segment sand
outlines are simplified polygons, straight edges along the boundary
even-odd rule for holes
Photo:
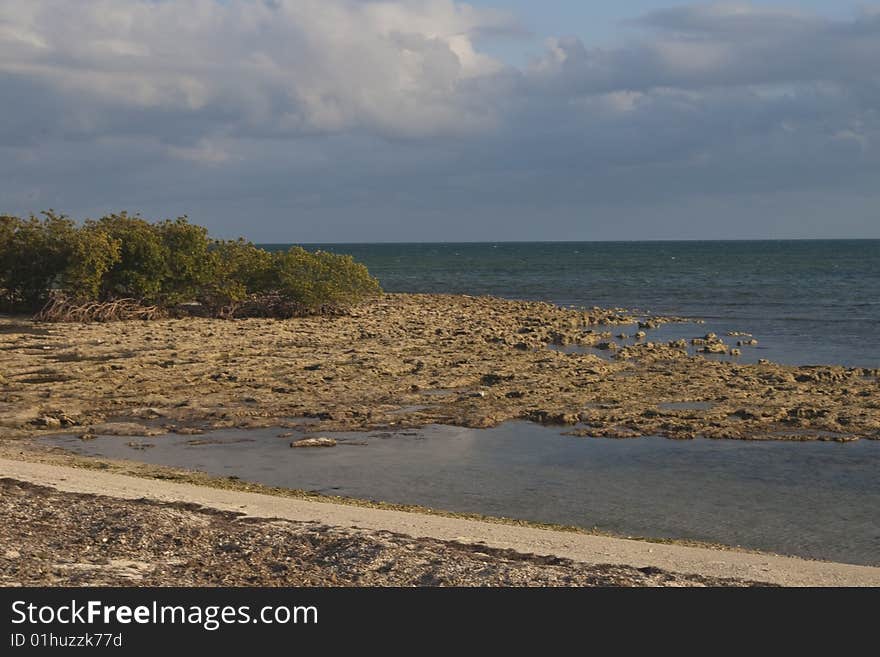
[[[522,554],[551,555],[584,564],[616,565],[637,568],[655,568],[673,573],[739,580],[764,582],[788,586],[880,586],[880,568],[805,560],[796,558],[731,550],[722,550],[656,543],[515,526],[397,511],[301,500],[247,492],[225,490],[54,465],[0,459],[0,477],[50,486],[62,492],[93,494],[128,500],[145,499],[166,502],[183,502],[221,511],[242,513],[255,518],[273,518],[339,528],[356,528],[372,532],[384,532],[512,551]]]

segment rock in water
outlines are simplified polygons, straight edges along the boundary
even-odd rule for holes
[[[53,429],[61,427],[62,423],[58,418],[50,416],[45,416],[38,419],[37,424],[41,426],[49,429]]]
[[[290,443],[290,448],[324,447],[332,447],[337,445],[337,441],[335,439],[324,437],[312,437],[298,440]]]

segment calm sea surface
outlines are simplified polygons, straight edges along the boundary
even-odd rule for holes
[[[822,241],[654,242],[384,244],[306,245],[349,254],[366,264],[387,291],[485,294],[574,305],[624,307],[659,314],[673,314],[706,319],[706,326],[682,326],[667,337],[690,337],[712,330],[722,335],[730,330],[753,332],[760,345],[744,354],[744,360],[762,358],[790,364],[836,364],[880,368],[880,340],[876,339],[880,321],[880,240],[834,240]],[[669,328],[653,339],[666,339]]]

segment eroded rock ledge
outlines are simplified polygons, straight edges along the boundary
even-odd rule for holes
[[[880,370],[836,367],[793,367],[767,363],[748,365],[688,356],[686,340],[652,343],[650,330],[675,318],[638,318],[622,309],[571,310],[545,303],[512,301],[486,297],[388,294],[343,316],[277,320],[255,319],[229,321],[198,318],[98,324],[41,324],[15,319],[0,319],[0,436],[11,438],[61,431],[90,435],[100,430],[134,436],[145,425],[152,432],[194,433],[213,427],[284,426],[303,416],[322,430],[420,426],[434,422],[484,428],[513,418],[566,426],[579,436],[631,437],[657,434],[673,438],[827,440],[880,439]],[[592,353],[562,353],[550,345],[608,346],[614,342],[615,326],[640,319],[643,335],[635,345],[607,349],[608,359]]]

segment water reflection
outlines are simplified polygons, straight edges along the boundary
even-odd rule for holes
[[[859,563],[880,563],[880,441],[863,441],[847,444],[644,439],[622,441],[562,436],[558,430],[524,422],[512,422],[487,431],[441,426],[395,432],[319,434],[338,439],[338,446],[330,449],[289,449],[290,437],[280,438],[278,430],[220,431],[194,438],[174,435],[138,440],[154,447],[136,450],[128,446],[130,439],[103,436],[85,443],[74,437],[52,438],[54,443],[81,453],[183,467],[273,485],[368,499],[603,529],[620,534],[695,539],[812,557]]]

